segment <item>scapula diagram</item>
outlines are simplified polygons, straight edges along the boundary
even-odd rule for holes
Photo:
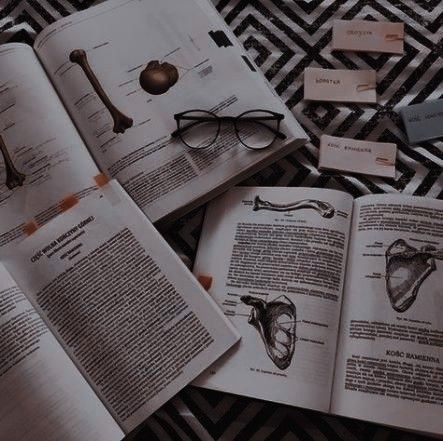
[[[298,201],[292,203],[284,204],[273,203],[273,202],[262,200],[259,196],[255,196],[253,210],[255,211],[262,210],[266,210],[282,212],[286,212],[299,210],[304,209],[312,209],[318,212],[322,217],[327,218],[331,218],[335,215],[335,210],[333,206],[326,202],[311,199],[307,199]]]
[[[443,250],[437,250],[434,246],[426,245],[419,249],[415,248],[402,239],[398,239],[389,246],[386,252],[386,286],[387,294],[393,309],[398,312],[402,313],[408,310],[416,300],[421,286],[424,281],[433,272],[437,270],[435,259],[443,260]]]
[[[97,77],[89,64],[86,52],[81,49],[75,49],[70,54],[69,58],[71,62],[79,65],[82,69],[95,91],[103,103],[110,113],[114,123],[113,129],[114,133],[124,133],[129,128],[133,126],[133,120],[124,114],[113,104],[101,85]]]
[[[5,184],[10,191],[19,186],[23,186],[26,178],[26,175],[18,171],[14,165],[11,158],[6,146],[4,140],[0,134],[0,150],[2,154],[6,170],[6,180]]]
[[[279,369],[284,370],[291,364],[294,352],[296,339],[296,308],[292,301],[284,295],[277,298],[272,301],[268,302],[253,296],[246,295],[239,299],[245,304],[252,307],[248,321],[259,333],[269,357]]]

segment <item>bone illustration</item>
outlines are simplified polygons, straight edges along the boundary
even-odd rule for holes
[[[0,134],[0,150],[2,154],[6,170],[6,181],[5,183],[8,189],[11,190],[24,184],[26,178],[25,174],[22,173],[17,170],[12,160],[8,151],[5,142]]]
[[[433,272],[437,270],[435,259],[443,260],[443,249],[438,251],[435,247],[427,245],[418,249],[409,245],[404,239],[398,239],[389,246],[386,252],[386,288],[389,299],[393,309],[398,312],[402,313],[408,310],[416,300],[421,286],[424,281]]]
[[[71,52],[69,58],[71,62],[79,65],[82,69],[97,94],[110,113],[114,123],[113,129],[114,133],[124,133],[129,128],[133,126],[133,120],[124,114],[113,104],[101,85],[90,65],[85,51],[81,49],[76,49]]]
[[[273,362],[279,369],[284,370],[290,366],[294,354],[296,338],[296,306],[285,296],[281,296],[269,302],[253,296],[241,296],[241,301],[252,308],[247,322],[257,329],[261,337],[268,355]]]
[[[294,211],[302,209],[312,209],[318,212],[322,217],[327,218],[332,218],[335,214],[335,209],[330,203],[311,199],[307,199],[298,201],[292,203],[284,204],[275,203],[268,201],[262,200],[260,196],[256,196],[254,200],[253,211],[264,210],[268,210],[272,211],[285,212]]]
[[[148,63],[146,68],[141,72],[139,80],[142,88],[144,90],[148,93],[154,95],[160,95],[166,93],[170,88],[176,84],[179,78],[179,72],[175,66],[167,62],[160,63],[158,60],[153,60]]]

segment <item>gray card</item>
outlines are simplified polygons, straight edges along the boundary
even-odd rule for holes
[[[404,123],[409,141],[412,144],[427,140],[443,137],[443,100],[435,100],[404,107],[399,111]]]

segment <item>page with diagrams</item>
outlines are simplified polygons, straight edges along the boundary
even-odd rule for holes
[[[195,385],[242,395],[325,411],[329,411],[339,321],[342,299],[342,291],[353,199],[348,194],[332,190],[298,188],[236,187],[210,204],[206,215],[193,273],[207,286],[209,294],[215,299],[243,337],[240,344],[228,352],[196,381]]]
[[[376,195],[356,198],[348,262],[347,276],[344,296],[332,406],[333,413],[424,432],[442,433],[443,377],[443,201],[403,195]]]
[[[66,197],[72,194],[82,197],[92,191],[96,186],[94,178],[100,173],[46,75],[31,47],[24,44],[13,43],[1,46],[0,51],[0,248],[23,238],[26,232],[26,223],[33,221],[38,225],[42,225],[61,211],[59,204]]]
[[[293,141],[307,138],[292,114],[275,95],[240,48],[212,17],[194,0],[143,2],[136,0],[112,0],[89,10],[75,14],[48,27],[36,40],[35,49],[99,166],[110,178],[116,178],[144,212],[154,222],[201,198],[255,165],[259,165],[268,158],[280,156],[294,148]],[[189,148],[179,139],[170,136],[178,127],[173,115],[190,110],[209,111],[217,115],[235,117],[247,111],[262,108],[284,114],[281,130],[286,136],[285,140],[278,139],[268,148],[256,152],[246,148],[238,139],[232,123],[220,126],[206,124],[197,134],[196,149]],[[248,123],[242,133],[246,139],[262,136],[263,126]],[[213,141],[209,148],[199,148]],[[188,138],[193,131],[186,131]]]

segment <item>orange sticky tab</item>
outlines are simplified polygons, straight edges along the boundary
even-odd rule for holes
[[[204,275],[199,275],[197,279],[204,289],[207,291],[211,288],[213,280],[213,277]]]
[[[94,179],[98,187],[100,187],[100,188],[108,184],[109,180],[107,176],[104,174],[102,173],[94,177]]]
[[[38,229],[39,228],[35,221],[31,221],[24,225],[23,230],[23,232],[26,234],[24,235],[30,236],[35,233]]]
[[[61,210],[63,212],[68,210],[77,204],[79,201],[78,197],[75,196],[75,195],[71,195],[63,199],[59,205],[59,207]]]

